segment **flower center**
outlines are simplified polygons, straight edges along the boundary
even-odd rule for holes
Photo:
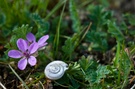
[[[29,53],[25,52],[22,54],[27,58],[31,57],[30,56]]]

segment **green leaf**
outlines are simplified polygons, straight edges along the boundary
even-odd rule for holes
[[[86,38],[87,41],[92,43],[91,46],[94,50],[101,51],[106,51],[108,49],[108,45],[106,37],[107,37],[107,33],[100,31],[102,32],[96,32],[92,30],[92,31],[87,34],[87,40]]]
[[[112,11],[106,11],[104,7],[103,9],[103,6],[99,5],[95,6],[96,5],[90,5],[88,8],[88,9],[90,12],[90,14],[88,15],[91,21],[92,21],[92,25],[91,30],[98,31],[106,30],[102,27],[105,27],[103,26],[107,24],[107,22],[108,19],[112,19],[113,14]]]
[[[116,38],[116,40],[121,41],[125,40],[124,39],[124,36],[120,29],[117,27],[115,22],[113,21],[108,20],[108,31],[112,36]]]
[[[74,31],[75,32],[79,32],[80,30],[80,22],[79,17],[77,11],[76,5],[75,4],[75,0],[69,0],[69,6],[70,16],[73,24],[72,27]]]
[[[109,1],[107,0],[99,0],[99,2],[103,5],[107,7],[109,7]]]
[[[102,78],[106,78],[106,75],[110,73],[110,72],[107,68],[107,66],[105,66],[99,65],[97,68],[96,75],[97,73],[97,77],[95,82],[98,83],[100,83],[100,81]]]
[[[91,84],[92,83],[93,84],[96,80],[96,75],[97,77],[96,72],[98,64],[96,61],[92,60],[91,59],[92,63],[90,67],[89,67],[85,73],[86,73],[85,77],[86,75],[85,80],[87,81]]]
[[[93,62],[89,68],[86,73],[86,77],[85,78],[89,83],[94,84],[99,84],[100,83],[102,78],[106,78],[106,75],[110,73],[110,72],[107,68],[107,66],[102,65],[98,65],[97,63],[93,61]]]
[[[135,15],[134,14],[130,14],[128,13],[124,15],[124,17],[130,24],[135,26],[135,19],[134,21]]]
[[[104,7],[105,6],[100,5],[96,6],[92,4],[93,5],[89,5],[88,9],[90,12],[89,16],[88,14],[90,21],[92,21],[92,25],[90,30],[86,36],[86,41],[90,42],[91,43],[90,47],[97,51],[105,52],[109,48],[108,41],[109,36],[106,29],[107,29],[107,23],[108,19],[111,20],[113,19],[113,15],[112,11],[106,11]]]
[[[6,15],[5,17],[4,13],[0,13],[0,26],[4,25],[6,20]]]
[[[73,51],[74,51],[74,46],[71,38],[69,38],[65,41],[65,45],[63,46],[62,47],[62,51],[63,51],[65,56],[69,56],[69,59],[71,59]]]
[[[17,49],[17,44],[16,46],[17,39],[16,35],[13,35],[10,40],[10,42],[5,45],[6,48],[11,49]]]
[[[32,28],[30,27],[28,26],[30,25],[23,25],[20,27],[16,28],[13,30],[13,34],[17,36],[16,37],[19,39],[20,38],[24,38],[25,40],[27,33],[31,32]]]
[[[82,56],[80,60],[79,61],[80,67],[85,71],[91,66],[92,62],[90,59],[90,57],[89,55],[86,59],[85,56]]]
[[[68,88],[70,89],[78,89],[80,86],[81,85],[70,76],[70,79],[72,86]]]
[[[80,71],[81,73],[80,68],[80,64],[79,64],[76,62],[72,63],[70,63],[69,66],[69,70],[68,68],[67,72],[71,77],[71,75],[76,76],[81,75]]]
[[[46,21],[43,20],[37,13],[33,13],[31,16],[32,20],[35,22],[39,29],[40,28],[41,28],[47,31],[49,30],[49,28],[50,24]]]
[[[46,32],[48,32],[50,26],[49,22],[43,20],[37,13],[33,13],[31,16],[32,20],[34,21],[38,28],[37,30],[36,37],[38,38],[42,36],[43,34],[44,36]]]
[[[123,77],[122,76],[123,80],[127,79],[129,74],[130,74],[131,69],[132,65],[131,61],[127,53],[123,50],[122,50],[121,54],[119,60],[120,58],[119,62],[119,66],[120,70],[122,73],[121,77],[122,75]]]

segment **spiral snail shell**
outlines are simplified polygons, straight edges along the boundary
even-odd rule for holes
[[[60,61],[52,61],[54,62],[49,63],[46,67],[44,71],[45,74],[47,78],[52,79],[50,80],[55,80],[59,79],[63,76],[65,72],[68,68],[68,64],[64,63],[66,62]]]

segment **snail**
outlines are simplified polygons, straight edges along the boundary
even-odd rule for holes
[[[66,62],[60,61],[54,61],[50,63],[46,66],[46,67],[44,71],[45,74],[48,79],[55,80],[59,79],[63,76],[65,72],[68,68],[68,64],[64,63]]]

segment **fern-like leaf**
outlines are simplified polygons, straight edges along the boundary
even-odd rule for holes
[[[75,2],[75,0],[69,0],[69,8],[71,19],[73,24],[72,27],[75,32],[79,32],[80,28],[80,22],[79,18],[76,7]]]

